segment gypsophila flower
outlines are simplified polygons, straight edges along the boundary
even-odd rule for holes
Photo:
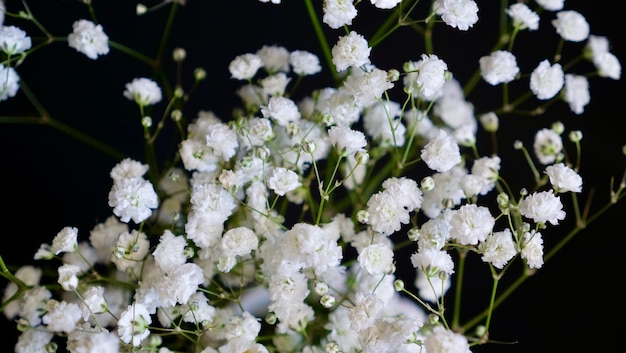
[[[471,0],[436,0],[433,4],[433,8],[436,14],[441,15],[442,20],[451,27],[464,31],[468,30],[471,27],[478,21],[478,16],[477,14],[479,10],[475,1]]]
[[[480,57],[479,62],[481,71],[481,75],[485,81],[492,85],[496,85],[500,83],[510,82],[515,79],[516,76],[519,72],[519,68],[515,57],[512,53],[502,50],[493,52],[488,56]]]
[[[436,136],[425,145],[420,155],[430,169],[440,172],[446,172],[456,165],[461,162],[460,149],[453,136],[441,129]]]
[[[549,61],[545,59],[535,68],[531,74],[530,83],[530,88],[537,98],[541,100],[546,100],[552,98],[560,91],[564,84],[564,74],[561,65],[557,63],[550,65]]]
[[[559,197],[548,191],[542,191],[540,192],[536,192],[525,197],[520,204],[519,209],[522,216],[529,218],[538,223],[544,223],[548,222],[555,226],[566,217],[566,213],[562,210],[563,206]]]
[[[522,3],[515,3],[511,5],[506,11],[513,21],[513,25],[520,29],[527,29],[531,31],[536,31],[539,27],[539,23],[540,19],[537,13],[531,10],[526,4]]]
[[[357,15],[356,7],[352,1],[338,0],[324,0],[323,5],[323,13],[322,21],[330,27],[330,28],[337,29],[345,25],[351,25],[353,20]]]
[[[430,277],[438,276],[441,272],[450,275],[454,273],[454,264],[449,254],[446,251],[430,248],[419,249],[418,251],[411,255],[411,262],[415,268],[419,269],[425,273]]]
[[[371,275],[377,275],[387,273],[393,263],[394,258],[393,257],[394,254],[392,250],[388,245],[381,243],[377,243],[365,247],[358,255],[357,259],[361,267],[367,271]]]
[[[125,97],[141,106],[146,106],[155,104],[161,101],[162,97],[162,93],[160,88],[156,82],[147,78],[136,78],[125,85],[125,90],[123,93]]]
[[[352,67],[359,67],[370,63],[369,55],[371,50],[365,37],[357,32],[352,31],[347,36],[341,36],[336,44],[332,47],[332,60],[336,67],[337,71],[342,71]]]
[[[28,50],[32,47],[32,43],[31,38],[27,36],[26,32],[19,28],[15,26],[0,26],[0,47],[5,54],[9,55],[14,55],[23,53]]]
[[[584,76],[571,74],[565,74],[564,100],[569,104],[570,109],[577,114],[581,114],[584,112],[584,108],[590,101],[590,96],[588,79]]]
[[[542,267],[544,262],[543,257],[543,241],[542,234],[539,232],[532,231],[524,233],[523,240],[523,244],[521,252],[521,256],[526,262],[529,268],[533,269],[538,269]]]
[[[274,97],[271,97],[267,105],[261,107],[261,112],[265,118],[272,118],[279,126],[287,126],[291,122],[297,121],[301,118],[301,114],[297,106],[294,101],[286,97],[278,96]]]
[[[161,236],[158,244],[152,254],[158,267],[165,272],[169,272],[185,263],[187,259],[184,252],[187,243],[185,238],[181,236],[177,236],[169,230],[165,230]]]
[[[91,21],[83,19],[73,22],[73,32],[68,35],[68,45],[71,47],[84,54],[89,58],[95,60],[100,55],[105,55],[109,53],[108,37],[104,32],[102,26],[99,24],[97,25]]]
[[[289,64],[291,65],[293,72],[299,75],[304,76],[313,75],[321,71],[321,67],[318,56],[310,52],[301,50],[295,50],[290,53],[289,60]]]
[[[64,264],[57,268],[58,276],[58,282],[64,290],[68,291],[72,291],[76,289],[79,281],[77,276],[81,271],[80,266],[72,264]]]
[[[561,11],[556,14],[557,18],[552,21],[552,24],[555,28],[557,32],[563,39],[567,41],[580,42],[585,40],[588,38],[590,29],[587,20],[579,12],[571,10],[566,11]]]
[[[148,327],[152,322],[151,317],[144,304],[138,303],[133,303],[126,308],[119,318],[117,326],[117,331],[120,338],[124,343],[131,344],[136,347],[151,333]]]
[[[535,154],[539,160],[539,162],[545,165],[555,162],[562,150],[563,144],[561,136],[551,129],[544,128],[538,131],[535,135],[533,146]]]
[[[481,259],[492,264],[496,268],[501,269],[517,254],[516,247],[510,228],[507,228],[502,231],[493,232],[491,236],[486,239],[486,241],[480,244],[479,248],[482,253]]]
[[[71,333],[75,328],[82,316],[81,310],[77,304],[64,301],[59,301],[52,299],[46,304],[46,313],[42,317],[42,323],[47,326],[47,330],[54,332]]]
[[[77,239],[78,235],[78,229],[75,227],[65,227],[60,231],[59,231],[53,240],[51,247],[51,251],[57,255],[63,252],[71,252],[75,251],[78,245]]]
[[[426,100],[433,100],[437,98],[446,80],[445,75],[448,68],[446,63],[433,54],[427,55],[422,53],[421,60],[414,62],[409,62],[405,64],[405,70],[409,73],[404,84],[410,87],[414,86],[418,94]]]
[[[260,56],[254,53],[247,53],[238,56],[230,62],[229,67],[231,78],[239,80],[248,80],[255,76],[258,71],[263,65],[263,61]]]
[[[274,191],[277,195],[284,196],[288,192],[293,190],[302,185],[299,179],[298,174],[293,171],[280,167],[278,167],[273,169],[268,173],[267,184],[270,189]]]
[[[433,330],[426,338],[424,341],[424,347],[428,353],[471,353],[467,339],[462,335],[438,325]]]
[[[538,4],[545,9],[551,11],[558,11],[563,9],[565,0],[536,0],[537,4]]]
[[[115,181],[117,181],[128,178],[138,178],[143,177],[148,170],[149,166],[138,161],[129,158],[125,158],[114,166],[111,170],[110,177]]]
[[[3,64],[0,64],[0,101],[3,101],[15,96],[19,88],[20,77],[19,76],[13,67],[7,67]]]
[[[593,62],[598,70],[598,74],[602,77],[607,77],[612,79],[617,80],[621,78],[621,64],[618,58],[614,54],[609,52],[607,52],[594,56]]]
[[[126,178],[114,182],[113,186],[109,194],[109,206],[113,207],[113,211],[116,216],[120,217],[121,221],[127,223],[132,219],[134,223],[140,223],[152,215],[152,209],[158,208],[158,197],[153,186],[149,181],[142,178]]]
[[[454,210],[450,220],[451,227],[450,232],[450,237],[462,245],[475,245],[487,239],[495,224],[495,220],[490,213],[488,208],[483,206],[478,206],[474,204],[465,204],[457,210]]]
[[[264,69],[269,73],[283,72],[287,72],[289,69],[289,51],[285,47],[277,45],[263,45],[256,53],[262,60]]]
[[[104,287],[97,285],[87,287],[82,294],[83,299],[79,305],[80,305],[83,315],[83,320],[88,321],[91,316],[99,314],[106,312],[108,306],[104,297]]]
[[[545,172],[549,177],[551,183],[557,193],[572,192],[578,193],[582,191],[582,185],[583,181],[581,176],[569,167],[562,163],[558,163],[546,167]]]
[[[366,138],[364,133],[360,131],[351,129],[351,128],[343,126],[332,126],[328,131],[330,142],[337,150],[340,156],[347,156],[363,149],[367,144]]]

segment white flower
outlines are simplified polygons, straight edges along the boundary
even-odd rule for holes
[[[31,38],[25,34],[27,33],[20,28],[13,26],[0,26],[0,48],[8,55],[12,55],[24,53],[26,51],[31,48],[32,44]]]
[[[132,231],[119,234],[116,244],[110,256],[112,261],[116,266],[118,270],[123,271],[134,268],[136,266],[140,266],[148,253],[150,249],[150,244],[146,234],[133,229]]]
[[[371,275],[378,275],[388,273],[394,260],[394,253],[388,244],[380,243],[376,243],[363,248],[357,258],[359,265]]]
[[[295,172],[282,167],[276,167],[271,170],[268,174],[267,183],[268,187],[272,190],[278,195],[282,196],[286,193],[290,191],[294,190],[302,185],[299,179],[299,175]]]
[[[410,218],[409,211],[403,208],[399,202],[396,195],[386,191],[381,191],[371,196],[367,203],[367,212],[369,216],[367,223],[371,226],[373,230],[383,235],[387,236],[401,229],[401,225],[409,222]]]
[[[547,59],[545,59],[535,68],[531,74],[530,83],[530,88],[537,98],[541,100],[546,100],[552,98],[560,91],[564,84],[564,73],[560,64],[556,63],[551,66]]]
[[[110,176],[114,181],[118,181],[122,179],[129,178],[138,178],[142,177],[149,170],[149,166],[140,162],[129,158],[125,158],[114,166],[110,172]]]
[[[328,134],[330,142],[336,149],[339,155],[344,156],[350,155],[363,149],[367,144],[366,138],[364,133],[358,130],[354,130],[345,126],[333,126],[328,130]]]
[[[467,339],[463,335],[447,329],[441,325],[437,325],[423,342],[425,350],[429,353],[471,353]]]
[[[64,290],[68,291],[72,291],[76,289],[78,285],[79,281],[77,275],[81,270],[80,266],[73,264],[63,264],[57,268],[58,276],[58,282]]]
[[[297,121],[301,118],[301,114],[295,102],[287,97],[279,96],[271,97],[267,105],[261,106],[261,112],[265,118],[272,118],[279,126],[287,126],[291,122]]]
[[[420,156],[430,169],[440,172],[444,172],[448,171],[461,162],[460,149],[453,136],[443,130],[439,130],[438,134],[425,145]]]
[[[46,313],[42,318],[42,323],[47,326],[47,331],[69,333],[75,330],[77,324],[82,317],[82,312],[77,303],[71,303],[64,301],[59,301],[52,299],[46,304]]]
[[[453,211],[450,221],[451,226],[450,233],[450,237],[454,239],[461,245],[475,245],[487,239],[495,224],[495,220],[487,207],[474,204],[465,204],[458,209]]]
[[[566,11],[561,11],[556,14],[557,18],[552,21],[552,25],[556,28],[557,33],[566,41],[579,42],[586,40],[589,36],[590,28],[588,23],[584,17],[576,11],[570,10]]]
[[[258,248],[258,238],[252,229],[244,226],[241,226],[230,229],[223,234],[221,242],[221,249],[226,256],[240,256],[247,255]]]
[[[510,82],[515,79],[516,76],[519,72],[519,68],[515,56],[510,52],[503,50],[500,50],[493,52],[488,56],[481,57],[479,60],[481,75],[485,81],[492,85],[496,85],[500,83]]]
[[[454,28],[464,31],[468,30],[471,27],[478,21],[478,7],[475,1],[471,0],[436,0],[433,6],[436,13],[441,16],[442,20],[448,25]]]
[[[113,213],[120,218],[122,222],[128,223],[131,219],[136,223],[141,223],[152,215],[152,209],[158,208],[158,198],[155,190],[153,186],[149,181],[142,178],[126,178],[114,182],[108,198],[109,202],[109,206],[113,207]]]
[[[368,293],[357,292],[354,305],[349,311],[348,315],[351,324],[351,328],[358,332],[366,329],[375,323],[376,320],[383,314],[384,306],[384,302],[374,294]]]
[[[535,154],[539,160],[539,162],[545,165],[553,163],[561,153],[563,147],[563,143],[560,135],[559,135],[551,129],[544,128],[538,131],[535,135],[533,146]]]
[[[141,106],[153,105],[161,101],[162,97],[162,93],[160,88],[156,82],[147,78],[134,78],[131,82],[126,84],[125,87],[124,96],[130,100],[134,101]]]
[[[356,7],[352,1],[338,0],[324,0],[323,5],[323,22],[333,29],[337,29],[345,25],[351,25],[353,20],[357,15]]]
[[[105,312],[108,306],[104,297],[104,287],[97,285],[91,285],[86,288],[82,294],[83,299],[79,305],[81,308],[83,315],[83,319],[87,322],[92,315],[100,314]]]
[[[545,9],[551,11],[558,11],[562,9],[563,9],[565,0],[536,0],[537,4],[538,4]]]
[[[621,64],[618,58],[612,53],[607,52],[600,54],[594,56],[593,61],[594,65],[597,67],[599,76],[603,77],[607,77],[618,81],[621,77]]]
[[[342,71],[352,67],[359,67],[370,63],[369,57],[371,49],[368,45],[368,43],[364,36],[356,32],[352,31],[347,35],[341,36],[336,44],[332,47],[332,61],[338,71]]]
[[[55,333],[44,330],[37,330],[31,329],[25,331],[19,335],[17,343],[15,345],[15,352],[19,353],[34,352],[46,352],[49,342],[50,344]],[[4,13],[1,10],[0,13]]]
[[[392,9],[397,5],[403,0],[370,0],[371,3],[376,7],[380,9]]]
[[[7,67],[3,64],[0,64],[0,101],[3,101],[15,96],[19,88],[19,84],[20,78],[19,76],[13,67]]]
[[[546,167],[545,173],[549,176],[550,182],[553,186],[556,192],[560,193],[567,192],[573,192],[577,193],[581,192],[583,180],[582,180],[581,176],[572,169],[562,163],[557,164]]]
[[[422,54],[421,59],[416,62],[407,62],[405,70],[410,75],[406,78],[413,81],[406,84],[409,86],[413,86],[422,98],[428,100],[433,100],[438,97],[446,81],[445,74],[448,68],[447,64],[436,55],[432,54],[428,55]]]
[[[317,73],[321,71],[321,67],[318,56],[310,52],[301,50],[296,50],[291,52],[289,58],[289,62],[292,68],[293,72],[299,75],[304,76],[312,75]]]
[[[285,47],[277,45],[263,45],[256,53],[262,60],[264,69],[269,73],[275,73],[281,71],[286,73],[289,69],[289,51]]]
[[[259,84],[262,88],[263,94],[269,96],[283,96],[289,83],[291,79],[283,72],[279,72],[270,75],[260,80]]]
[[[538,14],[530,9],[526,4],[522,3],[515,3],[510,5],[506,12],[513,20],[513,25],[521,29],[527,29],[531,31],[537,30],[539,27],[539,21],[540,19]]]
[[[454,263],[450,255],[445,251],[429,247],[424,249],[420,249],[415,253],[411,255],[411,262],[414,267],[421,270],[430,277],[434,277],[439,276],[440,273],[444,273],[450,275],[454,273]]]
[[[104,32],[102,27],[100,24],[96,25],[92,21],[81,19],[73,23],[73,32],[68,35],[68,45],[71,47],[84,54],[89,58],[95,60],[100,55],[105,55],[109,53],[108,37]]]
[[[185,247],[187,246],[186,239],[182,236],[177,236],[169,230],[165,230],[161,236],[158,244],[152,254],[158,267],[165,272],[170,272],[175,268],[184,264],[187,259],[184,253]]]
[[[263,67],[263,61],[260,56],[254,53],[247,53],[236,56],[230,63],[229,66],[229,71],[231,75],[231,78],[241,80],[249,80],[254,77],[260,68]]]
[[[118,337],[114,332],[110,332],[105,329],[95,332],[89,329],[81,329],[72,331],[67,338],[67,348],[69,352],[76,353],[98,352],[103,353],[111,353],[118,352],[120,343]]]
[[[140,345],[141,341],[150,334],[149,326],[152,322],[151,317],[145,305],[138,303],[133,303],[126,308],[121,314],[117,323],[117,331],[120,338],[124,343],[131,344],[136,347]]]
[[[57,255],[63,252],[72,252],[76,250],[78,245],[77,239],[78,235],[78,229],[75,227],[70,227],[68,226],[59,231],[53,240],[51,247],[51,251]]]
[[[235,130],[227,124],[220,122],[214,124],[212,123],[205,136],[205,141],[207,146],[212,149],[214,155],[224,160],[227,160],[234,156],[237,150],[238,145],[237,134]]]
[[[481,258],[483,261],[491,263],[496,268],[501,269],[516,255],[516,246],[509,228],[507,228],[502,231],[495,232],[482,243],[478,246],[482,254]]]
[[[554,225],[558,225],[559,221],[565,219],[566,213],[562,210],[563,206],[559,197],[548,191],[543,191],[541,192],[536,192],[525,197],[520,204],[519,209],[522,216],[529,218],[538,223],[544,223],[548,222]]]
[[[352,70],[350,74],[346,79],[341,89],[345,90],[345,92],[353,96],[355,103],[359,106],[364,107],[376,102],[377,99],[380,98],[385,91],[393,87],[393,83],[389,81],[388,76],[386,72],[377,68],[374,68],[370,71]]]
[[[524,233],[523,239],[523,243],[521,251],[521,256],[526,262],[529,268],[540,269],[544,263],[543,256],[543,244],[542,233],[533,231]]]
[[[581,75],[567,74],[565,76],[565,86],[563,99],[568,103],[571,110],[576,114],[581,114],[584,112],[584,108],[590,101],[589,83],[587,78]]]

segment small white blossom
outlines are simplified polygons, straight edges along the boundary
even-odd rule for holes
[[[342,126],[332,126],[328,131],[330,142],[338,151],[339,155],[344,156],[350,155],[363,149],[367,144],[366,138],[364,133],[358,130],[354,130],[348,127]]]
[[[537,4],[538,4],[545,9],[549,11],[558,11],[563,9],[565,0],[536,0]]]
[[[323,5],[323,22],[333,29],[337,29],[345,25],[351,25],[353,20],[357,15],[356,7],[352,1],[338,0],[324,0]]]
[[[545,59],[535,68],[531,74],[530,83],[530,88],[537,98],[541,100],[546,100],[552,98],[560,91],[564,84],[564,73],[560,64],[556,63],[551,66],[547,59]]]
[[[368,45],[368,43],[364,36],[352,30],[348,35],[340,37],[337,43],[332,47],[332,61],[338,71],[342,71],[352,67],[359,67],[370,63],[369,57],[371,49]]]
[[[536,155],[540,163],[545,165],[550,164],[556,161],[557,157],[562,153],[563,143],[560,135],[559,135],[551,129],[544,128],[538,131],[535,135],[533,146]]]
[[[147,78],[136,78],[125,85],[125,90],[123,93],[126,98],[135,102],[141,106],[146,106],[155,104],[161,101],[162,97],[162,93],[160,88],[156,82]]]
[[[255,52],[262,60],[264,69],[269,73],[275,73],[281,71],[286,73],[289,69],[289,51],[285,47],[276,45],[265,45]]]
[[[478,246],[482,254],[481,258],[483,261],[491,263],[496,268],[501,269],[516,255],[516,246],[512,236],[512,233],[508,227],[502,231],[495,232],[482,243]]]
[[[74,252],[77,248],[78,244],[77,240],[78,234],[78,229],[75,227],[65,227],[60,231],[59,231],[53,240],[51,247],[51,251],[57,255],[63,252]]]
[[[92,21],[81,19],[73,23],[73,32],[68,35],[68,45],[71,47],[84,54],[89,58],[95,60],[100,55],[105,55],[109,53],[108,37],[104,32],[102,27],[100,24],[96,25]]]
[[[20,77],[19,76],[13,67],[7,67],[3,64],[0,64],[0,101],[3,101],[15,96],[19,88]]]
[[[120,338],[124,343],[131,344],[136,347],[150,334],[149,326],[152,322],[151,317],[145,305],[138,303],[133,303],[126,308],[121,314],[117,323],[117,331]]]
[[[463,335],[447,329],[441,325],[437,325],[424,341],[424,348],[429,353],[471,353],[467,339]]]
[[[295,102],[287,97],[275,96],[276,97],[271,97],[267,105],[261,107],[261,112],[265,118],[272,118],[279,126],[287,126],[291,122],[297,121],[301,118],[301,114]]]
[[[474,0],[436,0],[433,5],[433,7],[436,13],[441,16],[442,20],[448,25],[454,28],[464,31],[468,30],[471,27],[478,21],[478,6]]]
[[[80,266],[72,264],[63,264],[57,268],[58,276],[58,282],[64,290],[68,291],[72,291],[76,289],[78,285],[79,281],[77,276],[81,271]]]
[[[267,183],[268,187],[272,190],[278,195],[282,196],[286,193],[295,189],[302,185],[299,179],[299,175],[295,172],[282,167],[278,167],[272,169],[268,174]]]
[[[492,85],[496,85],[500,83],[510,82],[515,79],[516,76],[519,72],[519,68],[515,56],[510,52],[503,50],[493,52],[488,56],[481,57],[479,60],[481,75],[485,81]]]
[[[120,218],[122,222],[128,223],[131,219],[136,223],[140,223],[152,215],[152,209],[158,208],[158,197],[153,186],[149,181],[142,178],[126,178],[114,182],[113,186],[109,194],[109,206],[113,207],[113,213]]]
[[[526,4],[518,2],[510,5],[506,12],[513,20],[513,25],[520,29],[527,29],[531,31],[537,30],[539,27],[539,21],[540,19],[538,14],[530,9]]]
[[[554,225],[558,225],[559,221],[565,219],[566,213],[562,210],[563,206],[559,197],[548,191],[543,191],[541,192],[536,192],[525,197],[520,204],[519,209],[522,216],[529,218],[538,223],[544,223],[548,222]]]
[[[589,83],[587,77],[581,75],[567,74],[565,76],[565,85],[563,99],[568,103],[571,110],[576,114],[581,114],[584,112],[584,108],[590,101]]]
[[[621,78],[621,64],[618,58],[612,53],[608,52],[594,56],[593,61],[594,65],[597,67],[599,76],[603,77],[607,77],[612,79],[617,80]]]
[[[421,157],[430,169],[440,172],[446,172],[461,162],[460,149],[453,136],[441,129],[438,134],[425,145],[421,153]]]
[[[543,257],[543,241],[542,234],[539,232],[532,231],[524,233],[523,239],[523,243],[521,252],[521,256],[526,262],[529,268],[533,269],[540,269],[543,265],[544,262]]]
[[[289,58],[289,62],[292,68],[293,72],[299,75],[304,76],[312,75],[317,73],[321,71],[321,67],[318,56],[310,52],[301,50],[296,50],[291,52]]]
[[[77,303],[71,303],[64,301],[59,301],[52,299],[46,304],[46,313],[42,318],[42,323],[47,326],[48,331],[57,332],[70,333],[75,329],[79,321],[82,317],[82,312]]]
[[[441,272],[450,275],[454,273],[454,263],[450,255],[446,251],[428,247],[430,248],[420,249],[415,253],[411,255],[411,262],[415,268],[420,269],[429,276],[432,277],[438,276]]]
[[[586,40],[589,36],[590,28],[588,23],[582,14],[576,11],[570,10],[566,11],[557,12],[557,18],[552,21],[552,25],[556,28],[557,33],[566,41],[579,42]]]
[[[236,57],[230,62],[229,67],[229,71],[231,75],[231,78],[241,80],[249,80],[253,78],[261,67],[263,67],[263,61],[260,56],[254,53],[245,53],[247,54],[242,54]]]
[[[363,248],[357,258],[359,265],[371,275],[378,275],[387,273],[393,263],[394,257],[394,252],[387,244],[381,243],[376,243]]]
[[[14,55],[23,53],[28,50],[32,47],[32,43],[31,38],[27,36],[26,32],[19,28],[14,26],[0,26],[0,47],[5,54],[10,55]]]
[[[582,185],[583,181],[581,176],[572,169],[562,163],[558,163],[558,164],[547,166],[545,172],[549,177],[551,183],[556,191],[560,193],[569,192],[573,192],[578,193],[582,191]]]

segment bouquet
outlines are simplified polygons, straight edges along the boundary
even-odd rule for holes
[[[134,3],[115,8],[95,0],[75,1],[57,19],[27,1],[0,3],[1,99],[0,121],[7,124],[38,123],[50,126],[107,156],[102,179],[107,192],[95,201],[107,209],[82,225],[65,224],[46,236],[29,258],[15,265],[6,247],[0,252],[0,265],[5,283],[1,309],[18,333],[12,343],[14,352],[395,352],[474,352],[509,349],[514,342],[492,334],[515,319],[498,315],[500,307],[574,238],[621,201],[626,187],[623,174],[607,175],[602,186],[589,185],[585,174],[586,140],[578,125],[592,103],[592,87],[621,79],[621,66],[609,36],[597,34],[575,3],[554,0],[483,2],[467,0],[303,1],[299,4],[250,0],[235,2],[241,11],[268,11],[257,31],[247,33],[253,46],[229,55],[227,65],[204,67],[193,55],[227,55],[237,39],[206,27],[204,32],[183,31],[208,23],[179,23],[186,13],[218,10],[197,0],[165,0],[154,4]],[[123,115],[123,129],[108,127],[112,145],[84,132],[92,129],[83,120],[83,130],[69,125],[46,109],[55,89],[35,81],[46,67],[28,64],[60,54],[87,65],[87,72],[121,59],[125,68],[108,68],[101,87],[80,78],[80,68],[71,76],[85,101],[76,103],[77,112],[111,108]],[[304,29],[283,45],[261,33],[272,26]],[[229,85],[213,87],[215,76],[227,73]],[[204,52],[189,40],[201,36]],[[528,38],[542,39],[528,52]],[[215,36],[225,43],[212,47]],[[473,282],[474,275],[490,281]]]

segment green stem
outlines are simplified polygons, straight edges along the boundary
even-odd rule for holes
[[[312,0],[304,0],[307,10],[310,19],[313,26],[314,31],[318,40],[328,67],[333,78],[334,82],[339,82],[340,78],[335,66],[332,61],[332,55],[331,50],[316,12],[312,2]]]

